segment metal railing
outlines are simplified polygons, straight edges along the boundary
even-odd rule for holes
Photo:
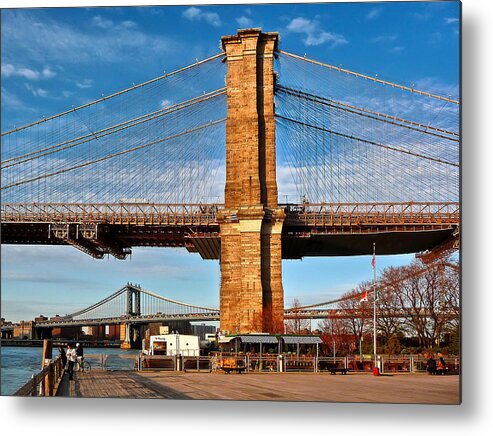
[[[236,367],[247,373],[288,372],[327,372],[334,368],[343,368],[356,373],[373,373],[374,362],[372,357],[352,355],[343,357],[313,356],[307,355],[273,354],[269,355],[233,353],[223,353],[219,352],[209,356],[151,356],[139,354],[137,358],[137,370],[157,370],[195,372],[210,372],[223,371],[224,362],[228,362],[228,366],[234,372]],[[425,372],[427,358],[421,355],[405,355],[387,356],[378,356],[377,363],[381,373],[416,373]],[[460,358],[456,356],[444,357],[449,373],[458,374],[460,370]]]
[[[110,224],[141,225],[204,225],[217,224],[216,218],[219,205],[211,204],[189,204],[119,203],[108,204],[60,203],[3,203],[0,208],[2,222],[25,222],[48,223]]]
[[[264,355],[260,356],[254,355],[247,355],[246,360],[246,364],[247,372],[280,372],[281,367],[282,363],[282,358],[277,355]]]
[[[60,356],[58,357],[48,363],[42,370],[37,373],[32,375],[31,379],[18,389],[13,395],[16,396],[53,396],[55,395],[64,372],[64,368]]]
[[[322,356],[317,358],[316,364],[316,368],[317,372],[328,371],[333,368],[350,368],[348,364],[348,357],[328,357]]]
[[[217,215],[224,205],[218,204],[195,204],[115,203],[111,204],[57,203],[5,203],[0,205],[1,222],[36,223],[56,223],[136,225],[218,225]],[[398,202],[394,203],[332,203],[280,204],[286,211],[286,223],[292,225],[318,226],[322,227],[373,226],[391,225],[408,226],[418,225],[425,226],[444,226],[458,224],[460,217],[460,204],[456,202]]]
[[[287,215],[286,224],[327,227],[376,226],[413,226],[417,225],[428,226],[442,226],[458,224],[460,217],[460,204],[456,202],[403,202],[399,203],[324,203],[316,204],[308,203],[301,205],[285,205]]]
[[[178,359],[176,355],[172,356],[158,355],[155,356],[151,355],[145,355],[140,353],[137,358],[137,369],[140,371],[150,370],[171,371],[177,371],[180,369]]]
[[[185,372],[212,372],[213,361],[210,357],[206,356],[183,356],[182,359],[182,370]]]
[[[317,368],[318,366],[317,361],[317,357],[307,356],[292,356],[286,354],[282,356],[283,372],[317,372]]]

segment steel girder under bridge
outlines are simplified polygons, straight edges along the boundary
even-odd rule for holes
[[[117,204],[1,204],[2,243],[21,244],[72,245],[97,259],[109,253],[119,259],[124,259],[134,246],[184,247],[190,252],[198,252],[203,259],[219,259],[221,242],[218,215],[222,213],[223,205],[217,204]],[[458,241],[459,204],[454,202],[442,203],[388,203],[288,204],[282,205],[286,214],[282,235],[282,259],[299,259],[306,256],[334,256],[371,254],[372,242],[376,242],[380,254],[394,254],[422,252],[447,243],[452,247]],[[226,220],[236,218],[227,215]]]

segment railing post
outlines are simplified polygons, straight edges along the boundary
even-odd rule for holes
[[[32,384],[31,389],[31,396],[36,396],[37,394],[37,387],[35,374],[32,374],[31,381]]]
[[[55,369],[55,365],[52,363],[50,363],[48,368],[47,378],[47,382],[45,385],[45,396],[49,396],[49,397],[53,396],[55,373],[54,375]]]
[[[175,357],[175,363],[176,361],[175,370],[177,371],[181,371],[182,366],[182,362],[181,355],[177,354]]]

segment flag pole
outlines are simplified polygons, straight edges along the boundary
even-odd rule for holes
[[[373,243],[373,253],[372,264],[374,275],[374,282],[373,287],[374,285],[373,302],[373,338],[374,364],[374,368],[377,368],[377,344],[376,321],[376,304],[377,292],[376,281],[375,248],[375,243]]]

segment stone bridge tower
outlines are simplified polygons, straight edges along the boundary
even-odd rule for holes
[[[227,97],[228,113],[226,125],[226,170],[225,209],[219,214],[221,245],[220,329],[231,334],[257,332],[284,333],[281,251],[281,233],[285,215],[283,209],[278,208],[278,197],[276,175],[275,127],[274,112],[274,53],[277,48],[278,33],[262,33],[260,29],[238,30],[238,35],[222,37],[222,44],[226,54],[227,70]]]

